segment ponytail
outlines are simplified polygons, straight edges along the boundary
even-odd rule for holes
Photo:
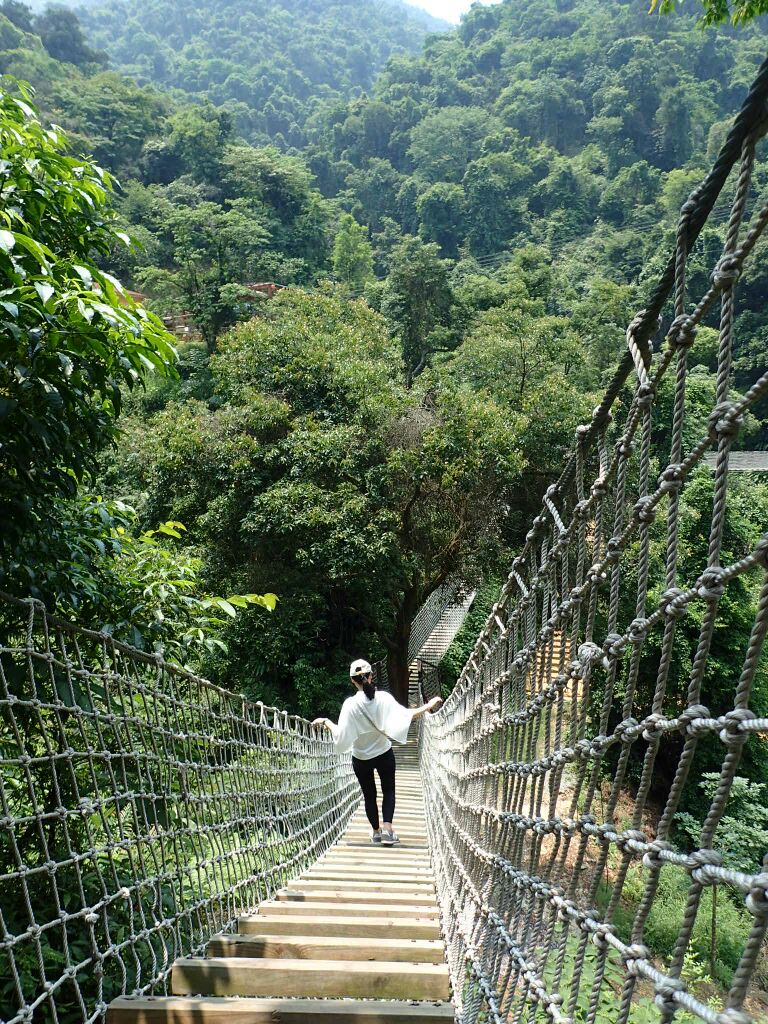
[[[372,701],[376,693],[376,686],[375,682],[372,678],[370,682],[366,681],[362,683],[362,689],[368,701]]]

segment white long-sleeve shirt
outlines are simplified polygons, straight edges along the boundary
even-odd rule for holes
[[[373,699],[369,701],[361,690],[345,700],[340,713],[338,725],[332,725],[331,729],[336,751],[340,753],[351,751],[354,757],[363,760],[369,760],[382,754],[391,748],[390,738],[400,744],[405,744],[413,715],[412,710],[402,706],[389,693],[377,691]],[[372,726],[371,722],[375,723],[379,731]]]

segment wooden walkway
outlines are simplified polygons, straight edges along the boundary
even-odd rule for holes
[[[454,1020],[429,855],[416,744],[412,741],[397,750],[397,805],[394,824],[402,845],[388,848],[370,844],[370,827],[360,806],[342,839],[315,865],[251,914],[238,920],[238,933],[213,936],[203,958],[184,958],[173,964],[171,997],[120,997],[109,1006],[106,1024],[306,1024],[310,1021],[353,1024],[400,1024]]]

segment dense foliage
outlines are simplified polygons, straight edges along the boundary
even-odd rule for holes
[[[98,451],[115,438],[115,419],[122,403],[121,387],[132,388],[152,370],[167,371],[173,360],[173,349],[161,323],[132,302],[116,279],[96,267],[93,256],[106,253],[119,238],[108,204],[110,177],[99,168],[67,155],[64,139],[39,123],[23,89],[0,90],[0,145],[2,149],[2,190],[7,197],[0,212],[0,273],[3,285],[0,302],[0,470],[3,478],[0,513],[4,526],[0,540],[6,555],[21,538],[48,530],[52,500],[72,494],[94,463]]]
[[[35,119],[30,91],[7,82],[0,97],[3,164],[0,198],[0,436],[2,584],[138,645],[203,669],[218,681],[311,716],[337,710],[351,656],[384,657],[403,696],[411,619],[430,592],[454,574],[479,587],[478,603],[446,662],[445,687],[455,678],[495,595],[506,566],[625,343],[625,330],[672,244],[678,209],[716,154],[764,50],[764,25],[702,31],[695,8],[651,18],[636,0],[547,0],[473,7],[456,31],[427,35],[438,26],[411,8],[368,0],[221,0],[202,6],[168,0],[97,0],[82,14],[7,0],[0,4],[0,71],[29,80],[43,117]],[[727,711],[755,612],[756,580],[747,575],[728,587],[707,664],[704,699],[715,716]],[[745,391],[768,366],[768,242],[761,241],[738,285],[734,387]],[[731,860],[764,844],[767,744],[755,735],[745,747],[737,788],[722,827]],[[749,923],[733,902],[708,896],[687,968],[729,981]],[[712,477],[700,470],[682,494],[680,583],[691,585],[706,557]],[[701,437],[714,399],[717,334],[709,318],[691,351],[685,447]],[[733,489],[722,559],[746,554],[766,527],[768,488],[746,476]],[[695,843],[723,745],[711,736],[700,743],[677,823],[677,844]],[[686,891],[664,877],[647,928],[654,953],[669,955]],[[679,626],[667,704],[681,709],[701,612],[694,608]],[[724,200],[691,255],[691,297],[700,294],[724,241]],[[651,706],[659,639],[652,634],[644,648],[637,685],[638,715]],[[705,20],[746,19],[762,10],[763,0],[705,0]],[[654,467],[668,459],[671,395],[665,383],[653,436]],[[663,591],[663,521],[651,531],[651,603]],[[181,337],[175,374],[170,338],[117,281],[137,290]],[[768,440],[768,407],[756,408],[739,443],[763,448]],[[760,665],[752,708],[768,716],[768,669]],[[659,794],[679,752],[669,743],[658,763]],[[707,922],[719,913],[728,941],[713,951]],[[635,617],[631,572],[621,594],[623,621]],[[753,195],[768,185],[768,161],[757,159]],[[640,899],[640,877],[629,874],[628,900]],[[613,728],[627,679],[619,677]]]
[[[375,3],[371,0],[217,0],[202,7],[193,0],[118,0],[94,6],[83,14],[90,36],[108,49],[113,61],[138,81],[153,82],[188,96],[222,105],[236,118],[239,129],[249,141],[299,147],[305,143],[320,108],[371,88],[376,75],[393,53],[417,52],[428,31],[446,27],[422,11],[396,0]]]

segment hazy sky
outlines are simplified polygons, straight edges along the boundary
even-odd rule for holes
[[[415,5],[421,7],[436,16],[452,22],[458,22],[460,15],[471,7],[472,0],[409,0]],[[494,2],[494,0],[480,0],[484,3]]]

